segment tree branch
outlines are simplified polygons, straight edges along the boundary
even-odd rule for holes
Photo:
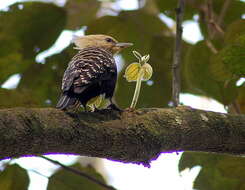
[[[176,10],[176,31],[175,48],[173,61],[172,70],[173,77],[172,84],[172,95],[173,103],[175,107],[179,105],[179,97],[181,86],[180,70],[181,62],[181,49],[182,31],[182,23],[184,11],[184,1],[186,0],[179,0],[179,4],[177,9]]]
[[[133,112],[126,111],[120,114],[118,112],[104,111],[97,113],[89,113],[69,114],[53,108],[22,108],[4,109],[0,110],[0,159],[41,154],[71,154],[106,158],[123,162],[128,162],[142,164],[149,166],[150,161],[157,158],[163,152],[190,151],[199,151],[234,154],[245,154],[245,115],[235,115],[210,112],[180,106],[175,109],[164,109],[154,108],[137,110]]]

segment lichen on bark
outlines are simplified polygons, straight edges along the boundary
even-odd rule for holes
[[[4,109],[0,110],[0,158],[3,159],[15,157],[36,155],[41,154],[68,154],[81,155],[106,158],[123,162],[140,163],[149,166],[150,161],[155,159],[162,153],[167,152],[190,151],[198,151],[224,153],[240,155],[245,153],[245,115],[233,115],[199,110],[181,106],[177,108],[167,109],[154,108],[142,109],[132,111],[125,111],[121,113],[107,110],[91,113],[68,113],[52,108],[18,108]]]

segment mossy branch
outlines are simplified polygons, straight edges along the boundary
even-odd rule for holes
[[[123,162],[140,163],[148,166],[151,160],[156,159],[160,154],[165,152],[188,151],[199,151],[234,154],[245,154],[245,115],[232,115],[198,110],[187,107],[179,106],[181,107],[170,109],[162,109],[158,108],[140,109],[133,112],[126,111],[120,114],[118,112],[104,111],[93,113],[87,113],[71,114],[52,108],[20,108],[4,109],[0,110],[0,159],[41,154],[67,154],[82,155],[112,159]]]

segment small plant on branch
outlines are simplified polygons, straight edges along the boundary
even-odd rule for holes
[[[97,96],[93,98],[88,101],[87,105],[90,111],[94,112],[95,110],[101,106],[104,99],[105,99],[104,96],[105,95],[100,95],[98,96]]]
[[[141,84],[142,81],[146,81],[150,79],[152,75],[153,71],[153,70],[150,64],[146,63],[149,61],[150,58],[150,54],[142,56],[139,52],[135,51],[133,51],[133,53],[138,60],[138,62],[135,62],[131,64],[126,68],[124,77],[125,77],[128,82],[135,82],[136,80],[136,85],[134,94],[132,102],[130,108],[133,109],[135,108],[139,97],[140,92]]]

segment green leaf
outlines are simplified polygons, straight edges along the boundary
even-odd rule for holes
[[[49,181],[47,190],[73,190],[99,190],[104,190],[104,187],[102,187],[81,176],[75,174],[68,171],[64,169],[60,169],[53,175],[49,178]],[[105,183],[105,181],[101,175],[95,171],[95,169],[91,167],[93,166],[83,167],[78,163],[71,166],[69,166],[80,171],[100,181]]]
[[[0,189],[3,190],[27,190],[28,188],[29,182],[29,178],[26,170],[22,168],[16,164],[12,164],[14,165],[8,165],[0,174]]]
[[[190,93],[198,92],[198,93],[208,97],[211,97],[224,104],[224,105],[228,105],[230,103],[236,98],[237,94],[236,80],[231,80],[227,85],[224,81],[222,82],[212,74],[212,63],[209,58],[214,55],[206,45],[204,41],[202,41],[189,48],[185,58],[184,70],[184,74],[186,79],[189,84],[190,88],[188,89]],[[229,79],[231,78],[227,78],[227,80]]]
[[[1,39],[0,43],[1,45],[0,50],[6,52],[5,48],[10,49],[9,46],[13,47],[13,44],[17,44],[13,50],[12,48],[10,52],[17,51],[25,57],[31,58],[38,53],[50,47],[55,41],[60,33],[63,29],[65,25],[66,19],[66,14],[63,8],[55,6],[55,5],[50,3],[32,2],[26,2],[24,3],[17,3],[9,7],[9,10],[6,12],[0,12],[0,33]],[[10,39],[3,44],[2,45],[2,40],[6,38]]]
[[[222,174],[218,169],[212,168],[208,168],[201,170],[199,175],[197,179],[195,180],[194,184],[194,188],[200,190],[221,190],[219,189],[226,190],[239,190],[237,189],[239,182],[240,181],[235,179],[224,177]]]
[[[221,52],[216,53],[218,54],[212,55],[211,54],[210,60],[211,64],[210,65],[210,72],[214,78],[218,81],[223,82],[229,82],[229,80],[233,79],[234,76],[232,74],[226,67],[223,63],[222,61],[223,55],[222,56]]]
[[[132,63],[126,68],[124,76],[128,82],[134,82],[138,80],[138,78],[141,78],[141,80],[146,81],[150,79],[152,75],[153,71],[153,70],[150,64],[146,63],[149,61],[150,57],[150,55],[141,56],[141,55],[139,52],[135,51],[133,51],[134,56],[138,59],[138,62]],[[144,74],[143,75],[143,76],[140,75]]]
[[[100,96],[97,96],[91,99],[87,102],[87,106],[93,111],[96,109],[94,108],[99,108],[101,105],[104,99],[104,96],[102,95],[98,95]]]
[[[53,44],[64,27],[66,19],[66,15],[64,9],[48,3],[32,2],[26,2],[24,3],[17,3],[11,6],[7,12],[3,11],[0,12],[0,80],[0,84],[7,80],[10,75],[17,73],[23,73],[31,63],[34,63],[35,56],[41,51],[45,50]]]
[[[228,44],[235,42],[233,41],[235,40],[240,36],[245,34],[245,20],[243,19],[239,19],[237,20],[232,23],[227,27],[227,31],[225,33],[225,43]]]
[[[150,79],[153,73],[153,70],[150,64],[146,63],[142,66],[142,68],[144,72],[143,78],[142,76],[143,81],[146,81]]]
[[[66,2],[65,8],[67,12],[67,23],[66,28],[69,29],[77,29],[82,27],[83,26],[88,25],[91,21],[95,19],[98,11],[100,7],[101,2],[100,2],[96,0],[70,0]]]
[[[133,63],[131,64],[126,68],[124,76],[128,82],[132,82],[135,81],[133,82],[137,81],[137,80],[141,66],[141,64],[139,63]]]
[[[22,72],[31,62],[29,61],[23,61],[23,56],[19,51],[20,47],[20,43],[19,42],[15,40],[14,36],[4,36],[1,31],[2,31],[0,28],[0,85],[3,83],[13,74]],[[0,26],[1,28],[1,24],[0,22]],[[0,18],[1,20],[1,16]]]
[[[232,79],[236,79],[237,80],[241,77],[245,77],[245,34],[244,34],[225,47],[215,55],[212,56],[210,69],[215,78],[220,81],[228,81]]]
[[[4,83],[10,76],[17,73],[21,73],[25,71],[28,67],[29,65],[33,63],[32,61],[28,60],[23,60],[23,58],[20,53],[15,52],[13,53],[5,55],[7,56],[1,57],[0,58],[0,85]]]
[[[194,183],[194,188],[201,190],[243,190],[245,183],[244,178],[245,180],[245,158],[236,156],[223,155],[217,154],[190,152],[184,152],[180,160],[179,165],[179,169],[180,171],[186,168],[191,168],[198,165],[202,167],[202,168],[196,179]]]
[[[222,62],[227,69],[233,74],[231,75],[235,75],[239,77],[245,77],[245,34],[241,36],[234,42],[223,49],[220,51]]]

